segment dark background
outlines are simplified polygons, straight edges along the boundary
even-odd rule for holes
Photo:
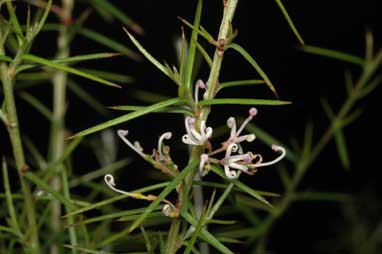
[[[304,53],[299,49],[299,45],[274,1],[243,1],[239,3],[233,24],[239,31],[236,42],[244,47],[256,60],[274,83],[281,99],[292,101],[293,105],[282,107],[259,107],[259,113],[254,122],[285,143],[289,143],[292,137],[302,140],[306,122],[311,119],[315,125],[315,141],[329,124],[320,106],[320,97],[326,97],[335,110],[345,100],[344,70],[351,69],[355,78],[360,71],[349,64]],[[378,146],[381,139],[378,104],[382,88],[378,89],[358,104],[365,112],[355,123],[345,129],[352,164],[349,173],[343,170],[337,156],[335,145],[331,143],[307,174],[301,185],[301,189],[350,193],[357,197],[363,193],[364,206],[358,217],[372,226],[381,219],[380,214],[378,191],[380,163]],[[365,33],[368,29],[374,34],[376,50],[381,46],[381,26],[377,26],[378,12],[377,0],[355,1],[305,1],[289,0],[284,3],[298,29],[307,44],[330,48],[362,56],[364,55]],[[277,253],[322,253],[323,242],[336,243],[341,237],[342,232],[354,229],[354,225],[345,220],[340,205],[327,202],[294,204],[275,227],[269,241],[268,249]],[[152,55],[171,64],[177,62],[173,45],[175,36],[179,35],[181,24],[178,15],[192,22],[197,1],[112,1],[128,14],[145,29],[145,36],[136,36]],[[138,104],[132,94],[137,88],[172,96],[177,92],[175,85],[147,61],[135,62],[125,58],[101,62],[104,68],[130,74],[137,80],[132,84],[125,84],[122,91],[94,86],[83,80],[85,87],[106,105],[127,104]],[[150,116],[117,127],[130,128],[134,139],[139,139],[145,147],[154,147],[158,136],[166,130],[184,130],[181,118],[172,116],[166,121],[159,116]],[[68,128],[76,132],[105,120],[76,100],[70,100],[68,106]],[[252,68],[233,51],[226,53],[220,80],[249,79],[258,77]],[[44,148],[47,142],[38,130],[49,130],[45,121],[31,120],[40,117],[19,101],[19,112],[22,128]],[[222,9],[221,1],[205,1],[201,23],[211,34],[216,36],[220,22]],[[107,24],[92,16],[86,24],[134,48],[118,23]],[[215,106],[213,110],[209,125],[214,126],[224,123],[228,116],[246,115],[247,107],[231,107]],[[271,169],[248,180],[251,185],[268,190],[279,190],[276,172]],[[259,98],[274,98],[266,88],[255,87],[243,89],[231,89],[219,96]],[[73,55],[86,52],[106,51],[102,47],[91,45],[84,39],[77,39],[71,50]],[[42,44],[33,49],[41,55],[49,56],[55,49]],[[51,91],[45,87],[33,91],[49,103]],[[0,126],[1,150],[8,143],[4,127]],[[144,169],[132,179],[140,187],[144,182]],[[208,69],[203,65],[197,78],[208,80]],[[82,154],[81,163],[91,166],[95,159]],[[185,151],[180,148],[179,156]],[[209,47],[210,53],[214,47]]]
[[[335,249],[343,244],[346,233],[359,230],[361,224],[366,227],[373,228],[381,221],[380,179],[378,175],[380,168],[379,157],[380,149],[372,147],[381,141],[378,104],[382,88],[378,88],[375,92],[356,105],[363,109],[364,113],[355,123],[345,129],[351,160],[351,168],[349,172],[343,170],[339,161],[334,143],[331,143],[306,175],[301,185],[301,189],[320,191],[332,191],[350,193],[357,198],[355,211],[358,223],[348,219],[349,207],[344,210],[338,204],[327,202],[315,202],[294,205],[275,227],[269,241],[268,249],[277,253],[338,253]],[[236,42],[248,50],[265,71],[275,85],[281,99],[293,101],[293,105],[279,108],[269,107],[260,107],[259,115],[255,122],[286,143],[293,137],[302,140],[306,122],[312,120],[315,125],[315,137],[316,142],[329,123],[320,105],[320,98],[325,97],[336,111],[345,100],[344,72],[347,68],[352,71],[355,78],[360,71],[349,64],[321,57],[309,55],[299,50],[299,45],[274,1],[240,1],[233,24],[240,30]],[[306,43],[363,56],[365,43],[365,33],[368,29],[374,34],[376,50],[381,46],[381,26],[377,25],[379,8],[376,1],[283,1],[285,5]],[[195,5],[194,1],[177,1],[177,3],[160,1],[143,1],[139,3],[126,3],[126,9],[146,30],[147,34],[141,41],[153,55],[170,63],[175,62],[172,44],[175,34],[179,34],[180,26],[177,15],[192,21]],[[246,62],[232,52],[226,52],[220,81],[257,77],[256,74]],[[139,85],[146,85],[162,91],[165,87],[174,92],[170,84],[157,87],[159,83],[164,84],[169,83],[166,77],[151,68],[148,62],[140,65],[137,75]],[[205,1],[201,24],[215,36],[221,16],[221,1]],[[272,98],[272,94],[266,89],[256,88],[236,91],[232,90],[221,96],[239,96],[257,98]],[[277,190],[274,170],[254,176],[250,181],[254,185]],[[216,107],[212,109],[217,117],[216,122],[221,123],[229,116],[238,114],[245,115],[246,107]],[[206,80],[208,75],[202,71],[199,77]],[[158,135],[155,127],[154,132],[149,134]]]

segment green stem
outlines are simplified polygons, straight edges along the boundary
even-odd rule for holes
[[[180,245],[179,244],[179,233],[181,222],[182,221],[178,218],[174,218],[171,224],[169,233],[167,241],[166,249],[166,253],[171,254],[176,253],[177,250]]]
[[[7,128],[10,138],[15,159],[21,187],[24,198],[26,212],[27,216],[29,233],[29,245],[27,248],[29,253],[39,253],[40,251],[38,231],[37,223],[36,222],[35,209],[29,183],[24,179],[23,172],[28,171],[28,166],[26,165],[24,153],[21,140],[16,106],[13,89],[14,79],[14,72],[21,57],[28,46],[22,45],[13,63],[8,67],[6,63],[1,63],[0,66],[1,78],[3,86],[3,91],[5,100],[7,119]],[[0,45],[0,54],[5,55],[4,45]],[[2,36],[0,32],[0,41],[3,41]]]
[[[64,152],[66,136],[65,123],[66,101],[66,89],[68,76],[66,72],[59,71],[54,74],[53,79],[53,117],[51,131],[51,157],[50,155],[51,162],[54,162],[61,158]],[[70,55],[69,32],[68,26],[65,25],[67,21],[70,21],[73,7],[73,0],[62,0],[62,11],[61,16],[63,25],[60,28],[57,40],[58,50],[57,58],[66,58]],[[51,184],[54,190],[59,191],[64,187],[64,193],[67,198],[70,198],[70,194],[68,189],[68,184],[62,182],[67,181],[66,170],[63,164],[58,164],[54,169],[59,175],[54,176],[51,181]],[[61,205],[59,201],[56,200],[52,202],[51,225],[52,231],[57,236],[62,232],[61,219]],[[59,245],[56,243],[51,245],[51,253],[56,254],[61,253]],[[70,236],[71,244],[76,243],[76,236],[73,227],[70,230]],[[77,253],[74,248],[71,253]],[[65,207],[66,211],[70,212],[67,207]],[[69,225],[72,221],[68,221]]]
[[[223,15],[219,31],[218,38],[218,44],[216,49],[214,55],[209,77],[207,83],[207,90],[204,95],[204,99],[213,99],[216,93],[218,85],[218,80],[224,54],[225,44],[229,38],[229,28],[232,23],[233,17],[239,0],[228,0],[224,2],[224,8]],[[183,188],[181,200],[183,200],[181,209],[182,211],[187,210],[187,205],[188,201],[189,193],[192,188],[196,170],[194,170],[186,177],[185,182],[185,188]],[[190,161],[199,160],[203,151],[202,147],[194,146],[191,151],[190,157]],[[168,239],[170,244],[176,244],[176,239],[178,239],[179,227],[177,224],[173,223],[171,226],[170,232],[178,232],[177,234],[173,234],[174,238],[169,237]],[[210,112],[210,106],[203,106],[200,116],[199,121],[204,120],[206,121]],[[199,196],[201,194],[201,190],[196,190]],[[201,197],[196,197],[196,200],[200,200]]]
[[[218,91],[219,80],[218,80],[223,59],[224,53],[225,45],[228,41],[229,37],[229,29],[231,25],[238,2],[238,0],[229,0],[225,1],[224,12],[223,17],[221,23],[217,41],[219,45],[216,47],[211,68],[209,77],[207,83],[207,90],[204,95],[204,99],[213,99],[215,96],[217,89]],[[202,109],[200,119],[206,121],[208,117],[210,110],[210,106],[204,106]]]

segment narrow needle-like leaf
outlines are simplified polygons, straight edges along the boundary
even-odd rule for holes
[[[2,163],[3,181],[4,187],[8,212],[10,216],[11,226],[14,230],[16,232],[21,235],[21,232],[17,217],[16,211],[13,204],[12,192],[11,189],[8,175],[8,171],[6,162],[4,158],[2,158]]]
[[[24,61],[25,60],[30,61],[44,65],[55,69],[63,71],[83,77],[105,85],[116,87],[120,88],[120,86],[112,82],[103,79],[88,73],[83,72],[71,67],[60,64],[54,62],[34,55],[28,54],[27,54],[23,56]]]
[[[277,4],[284,16],[287,21],[289,26],[295,35],[296,37],[303,46],[305,44],[303,39],[299,33],[293,22],[288,13],[286,9],[282,3],[281,0],[275,0]]]
[[[191,171],[195,169],[199,162],[200,161],[194,160],[189,163],[171,182],[158,196],[146,209],[138,219],[134,221],[129,230],[130,232],[132,231],[140,225],[145,219],[162,201],[170,192],[178,186]]]
[[[69,200],[66,198],[60,193],[54,190],[49,184],[45,182],[39,177],[30,171],[24,174],[26,178],[30,179],[29,180],[48,193],[50,193],[54,198],[67,207],[68,207],[71,209],[75,209],[75,205],[73,204],[71,200]]]
[[[218,91],[222,90],[223,89],[228,87],[232,87],[248,85],[256,85],[263,84],[266,82],[263,80],[256,79],[253,79],[249,80],[239,80],[235,81],[223,82],[219,84]]]
[[[174,79],[171,74],[166,67],[157,60],[136,40],[132,34],[128,32],[126,28],[124,28],[124,30],[130,39],[137,48],[150,62],[167,76],[171,79],[174,80]]]
[[[365,64],[365,60],[357,56],[356,56],[338,51],[319,47],[314,46],[304,45],[301,49],[306,52],[309,53],[326,57],[339,60],[361,66],[362,68]]]
[[[82,131],[70,137],[70,138],[74,138],[84,136],[104,129],[113,126],[133,119],[155,111],[168,106],[182,103],[183,101],[182,99],[178,98],[174,98],[168,100],[157,103],[150,106],[148,106],[141,110],[129,113],[119,117],[113,119],[90,128]]]
[[[199,102],[199,105],[210,105],[227,104],[231,104],[250,105],[262,105],[277,106],[291,104],[291,102],[287,101],[276,100],[258,99],[252,99],[232,98],[221,98],[217,99],[203,100]]]
[[[239,45],[235,43],[230,43],[232,44],[229,44],[228,48],[231,48],[235,50],[241,54],[253,67],[258,73],[265,82],[271,91],[278,97],[276,90],[274,86],[268,77],[258,64],[252,57],[244,48]]]

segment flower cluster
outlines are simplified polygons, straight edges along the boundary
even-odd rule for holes
[[[272,165],[280,161],[285,156],[286,151],[283,147],[276,145],[272,145],[272,149],[281,154],[275,159],[264,163],[261,155],[250,152],[244,153],[241,143],[245,141],[250,143],[256,139],[255,134],[249,134],[241,135],[246,125],[257,115],[257,108],[250,108],[248,116],[239,128],[237,128],[236,119],[233,117],[228,118],[227,125],[230,130],[230,135],[227,140],[223,142],[220,148],[213,150],[211,148],[210,138],[212,137],[213,129],[207,126],[204,120],[197,121],[196,119],[188,116],[185,119],[185,124],[186,134],[182,136],[182,141],[186,144],[196,146],[203,146],[208,148],[209,152],[201,155],[200,160],[199,171],[202,177],[208,173],[210,163],[217,163],[223,166],[226,177],[230,179],[238,178],[241,172],[249,174],[253,174],[258,168]],[[118,130],[118,134],[123,141],[132,149],[146,160],[150,162],[157,168],[163,172],[175,175],[178,169],[170,157],[170,148],[164,145],[163,141],[172,138],[172,132],[166,132],[159,137],[157,148],[151,156],[144,153],[142,148],[138,142],[131,143],[126,137],[129,131],[125,130]],[[225,156],[220,159],[214,158],[215,155],[225,151]]]
[[[250,142],[254,141],[256,137],[252,134],[241,135],[241,134],[245,127],[253,118],[257,113],[257,109],[252,107],[249,111],[249,115],[237,130],[236,120],[234,117],[230,117],[227,121],[227,126],[231,129],[229,138],[221,144],[223,145],[218,149],[207,153],[203,153],[200,158],[199,171],[202,176],[206,175],[209,170],[210,163],[219,163],[224,167],[224,171],[227,178],[232,179],[238,178],[241,172],[249,174],[253,174],[258,168],[272,165],[280,161],[285,156],[286,151],[283,147],[276,145],[272,145],[272,149],[280,154],[276,159],[263,163],[261,154],[256,154],[249,152],[244,153],[241,143],[245,141]],[[185,124],[186,126],[187,134],[183,136],[183,142],[187,144],[196,145],[210,144],[208,139],[211,137],[213,131],[211,127],[206,128],[205,121],[200,121],[199,131],[195,128],[195,119],[186,119]],[[213,156],[224,151],[226,155],[221,159],[214,158]]]
[[[256,138],[255,134],[249,134],[241,135],[247,124],[257,115],[257,108],[250,108],[248,116],[239,128],[237,128],[236,119],[233,117],[228,118],[227,125],[230,130],[230,134],[226,141],[222,142],[220,148],[213,150],[210,140],[212,136],[213,130],[211,127],[207,127],[205,120],[191,117],[185,117],[185,124],[186,134],[182,136],[183,143],[194,146],[198,146],[202,148],[204,152],[200,157],[199,171],[201,176],[205,176],[211,168],[211,164],[219,164],[223,166],[226,177],[230,179],[235,179],[239,177],[241,173],[252,174],[257,171],[258,168],[272,165],[280,161],[285,156],[286,151],[283,147],[273,144],[272,149],[276,152],[280,153],[278,157],[271,161],[263,162],[262,155],[250,152],[244,152],[242,142],[252,142]],[[128,130],[118,130],[117,132],[120,138],[133,150],[139,155],[159,170],[174,177],[179,173],[177,165],[173,161],[170,156],[170,147],[163,144],[165,140],[169,140],[172,136],[172,132],[166,132],[159,137],[157,148],[153,150],[152,154],[145,154],[140,144],[136,141],[132,143],[127,138]],[[117,192],[135,198],[151,201],[157,197],[151,195],[146,196],[139,193],[132,193],[119,190],[115,186],[113,175],[109,174],[105,176],[105,183],[113,190]],[[178,216],[178,212],[177,206],[166,200],[162,200],[165,204],[162,211],[167,216],[173,217]],[[195,86],[195,103],[198,104],[199,88],[205,89],[206,85],[199,79]],[[218,153],[225,153],[224,158],[215,158]],[[178,193],[182,190],[177,188]]]

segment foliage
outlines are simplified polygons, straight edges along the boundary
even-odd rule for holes
[[[353,64],[360,69],[355,79],[348,73],[345,80],[347,93],[344,101],[336,111],[323,98],[322,107],[329,120],[329,125],[318,137],[311,122],[307,122],[302,142],[289,145],[252,123],[257,114],[256,105],[277,107],[293,103],[282,99],[270,77],[244,47],[235,42],[237,32],[233,22],[238,0],[223,1],[223,12],[219,32],[216,38],[202,26],[203,0],[198,0],[193,23],[179,17],[183,25],[178,66],[160,61],[145,48],[136,35],[143,35],[143,29],[109,0],[84,1],[64,0],[60,4],[50,1],[0,1],[0,73],[2,85],[1,119],[8,132],[12,156],[2,156],[3,192],[0,197],[5,208],[0,213],[0,253],[20,253],[117,253],[129,251],[133,253],[233,253],[243,249],[256,253],[266,253],[266,242],[275,224],[294,202],[321,200],[343,203],[353,201],[349,195],[342,193],[318,192],[298,188],[304,176],[330,142],[334,141],[343,167],[348,169],[351,163],[344,129],[356,120],[361,113],[357,103],[379,86],[382,49],[374,53],[373,38],[369,32],[366,36],[366,54],[364,58],[345,53],[306,44],[281,1],[275,2],[300,45],[301,51]],[[140,91],[144,101],[151,101],[151,105],[119,105],[110,107],[123,115],[114,117],[86,87],[81,86],[77,80],[87,79],[93,84],[104,85],[112,89],[121,88],[119,82],[131,82],[131,77],[120,73],[88,68],[86,62],[125,56],[130,60],[140,60],[140,55],[116,40],[98,31],[86,27],[85,22],[91,15],[90,7],[104,22],[123,22],[126,36],[140,53],[172,82],[176,96]],[[175,133],[165,132],[160,136],[157,147],[150,154],[137,142],[131,142],[127,136],[135,130],[118,130],[115,135],[109,128],[135,119],[143,122],[143,117],[152,114],[161,114],[167,117],[169,113],[177,115],[184,120],[185,129]],[[113,179],[120,169],[129,167],[132,160],[128,158],[116,160],[116,135],[132,150],[154,169],[155,175],[160,181],[132,191],[122,190],[122,178]],[[85,104],[109,119],[73,134],[66,124],[69,89]],[[17,104],[22,100],[48,120],[50,131],[47,136],[46,156],[35,141],[24,133]],[[254,71],[253,79],[220,80],[221,68],[226,54],[236,54],[242,57]],[[267,166],[277,167],[279,179],[283,185],[280,194],[271,189],[259,190],[247,183],[246,179]],[[238,116],[227,118],[227,126],[210,127],[210,118],[215,113],[212,106],[227,107],[233,105],[249,105],[248,117],[243,119]],[[266,87],[274,97],[268,98],[216,98],[222,89],[238,89],[248,85]],[[87,146],[92,146],[101,166],[90,173],[79,175],[73,162],[77,152]],[[50,31],[57,31],[57,51],[54,56],[41,56],[33,51],[37,38]],[[114,52],[93,52],[76,55],[70,53],[72,42],[79,35]],[[246,151],[257,139],[270,146],[275,154],[275,159],[269,160],[256,151]],[[52,84],[52,105],[50,106],[29,88]],[[205,82],[196,78],[200,63],[198,57],[208,65],[208,78]],[[188,145],[188,153],[181,159],[170,155],[184,144]],[[175,146],[167,146],[165,142],[181,135]],[[119,205],[127,199],[135,205],[126,209]],[[91,138],[97,132],[101,138]],[[373,248],[380,243],[375,238]],[[85,8],[79,15],[75,10]],[[219,143],[222,136],[228,137]]]

